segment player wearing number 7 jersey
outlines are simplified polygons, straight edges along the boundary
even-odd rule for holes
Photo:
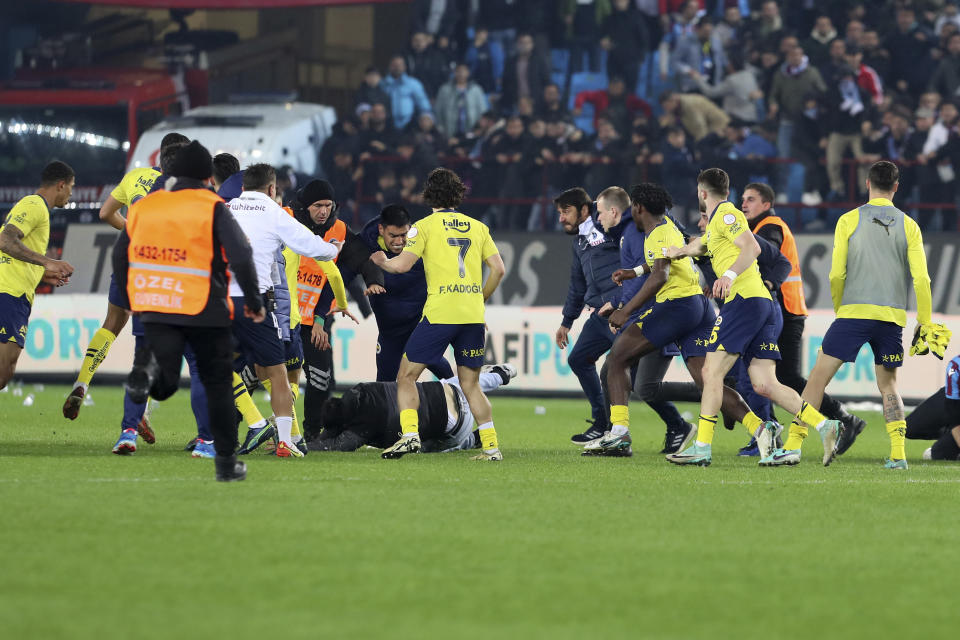
[[[389,273],[405,273],[422,257],[428,292],[421,321],[408,340],[397,378],[402,437],[382,453],[383,458],[392,459],[421,451],[418,420],[419,397],[415,383],[428,363],[438,361],[449,344],[453,346],[460,384],[479,427],[482,453],[473,459],[501,460],[490,404],[479,385],[479,373],[483,363],[485,346],[484,303],[496,289],[505,274],[505,267],[486,225],[457,211],[466,189],[459,177],[449,169],[437,168],[428,176],[423,193],[423,200],[433,208],[433,213],[411,227],[404,252],[389,261],[383,252],[373,253],[370,260]],[[484,284],[482,272],[484,262],[490,268],[490,275]]]

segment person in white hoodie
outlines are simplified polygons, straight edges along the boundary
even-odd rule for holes
[[[321,261],[330,260],[339,255],[340,243],[325,241],[286,213],[276,202],[276,171],[269,164],[255,164],[246,168],[243,175],[243,192],[229,203],[231,212],[248,239],[252,248],[260,290],[267,304],[267,320],[262,323],[255,323],[236,313],[233,322],[233,332],[248,361],[256,365],[257,375],[262,380],[269,380],[271,385],[271,406],[276,417],[277,457],[302,457],[303,453],[292,443],[292,397],[285,367],[286,358],[280,325],[274,312],[273,277],[277,252],[285,245],[298,254]],[[231,279],[229,293],[230,297],[242,295],[238,285]],[[250,430],[246,438],[257,437],[262,440],[266,437]]]

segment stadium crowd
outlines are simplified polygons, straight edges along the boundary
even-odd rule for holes
[[[463,174],[471,189],[469,209],[496,229],[541,229],[555,226],[547,195],[563,185],[581,184],[592,194],[611,184],[628,184],[647,179],[665,184],[694,223],[696,202],[686,185],[702,166],[725,168],[735,185],[757,180],[776,186],[780,201],[803,203],[804,230],[824,230],[847,208],[822,203],[860,201],[866,167],[882,157],[900,164],[903,177],[897,204],[912,207],[924,230],[956,228],[954,167],[960,158],[956,97],[960,84],[960,14],[956,0],[570,0],[417,0],[413,7],[408,48],[392,57],[386,69],[368,68],[350,113],[344,113],[322,152],[322,169],[344,199],[344,213],[368,221],[385,201],[417,204],[424,168],[444,164]]]

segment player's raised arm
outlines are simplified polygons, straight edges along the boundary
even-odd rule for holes
[[[689,243],[682,247],[670,247],[666,248],[665,256],[670,259],[678,259],[686,257],[700,257],[706,253],[707,248],[701,237],[696,237],[691,239]]]

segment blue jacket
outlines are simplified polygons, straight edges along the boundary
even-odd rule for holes
[[[239,171],[228,178],[221,184],[220,188],[216,193],[227,202],[235,198],[239,197],[243,190],[242,181],[244,171]]]
[[[388,74],[381,82],[379,86],[390,98],[390,107],[395,127],[399,130],[404,128],[413,118],[416,114],[424,112],[432,112],[431,104],[423,86],[419,80],[403,73],[398,79]]]
[[[569,328],[579,316],[586,304],[598,310],[606,301],[616,305],[619,301],[619,288],[612,280],[612,275],[620,266],[620,239],[626,226],[634,224],[629,216],[625,216],[619,225],[606,234],[592,215],[588,220],[581,224],[578,234],[572,245],[572,258],[568,294],[563,309],[562,326]]]
[[[401,274],[383,273],[385,293],[369,296],[368,300],[374,313],[380,333],[387,334],[408,331],[410,326],[420,321],[427,296],[427,288],[424,268],[422,260],[418,260],[408,272]],[[366,224],[358,235],[371,252],[384,251],[389,259],[396,257],[381,244],[378,227],[380,220],[379,215]],[[356,276],[348,270],[341,268],[345,282]]]

